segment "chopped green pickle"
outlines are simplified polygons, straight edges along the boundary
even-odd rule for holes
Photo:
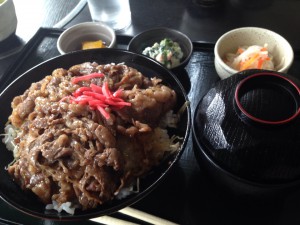
[[[166,38],[159,42],[161,43],[154,43],[152,47],[148,47],[144,49],[143,54],[152,58],[156,60],[167,67],[169,69],[173,68],[179,65],[181,60],[183,57],[183,53],[181,49],[181,48],[177,42],[175,42],[168,38]]]

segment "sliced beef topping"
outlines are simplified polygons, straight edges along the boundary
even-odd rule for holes
[[[161,84],[161,80],[156,78],[150,79],[137,70],[122,64],[116,65],[112,64],[100,65],[96,63],[85,63],[72,66],[69,70],[57,69],[40,81],[33,84],[23,95],[15,97],[12,103],[13,112],[8,121],[21,131],[15,143],[18,144],[18,156],[13,164],[8,167],[8,172],[17,183],[24,189],[29,189],[34,193],[45,203],[49,203],[54,200],[59,204],[69,201],[81,205],[83,209],[93,208],[108,201],[112,200],[122,187],[128,182],[150,170],[152,166],[157,164],[161,158],[156,157],[156,153],[152,155],[147,146],[152,145],[153,140],[148,143],[146,138],[141,138],[153,134],[153,130],[165,113],[173,107],[176,101],[176,93],[166,86]],[[88,86],[92,83],[101,86],[104,81],[109,83],[112,93],[122,87],[123,93],[120,98],[131,103],[130,107],[119,109],[111,107],[105,109],[111,115],[109,119],[105,119],[100,112],[85,105],[61,99],[70,97],[78,88]],[[99,77],[73,84],[72,77],[95,73],[103,73],[105,77]]]

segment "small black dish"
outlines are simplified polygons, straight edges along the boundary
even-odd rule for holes
[[[146,47],[153,46],[154,43],[158,42],[158,43],[162,40],[166,38],[169,38],[179,44],[183,52],[183,58],[181,61],[180,65],[177,66],[171,69],[173,71],[177,71],[183,69],[188,63],[190,59],[193,52],[193,44],[189,37],[181,32],[177,30],[169,28],[162,27],[158,27],[153,29],[147,30],[135,36],[129,43],[127,48],[129,51],[141,54]]]
[[[13,182],[6,169],[7,165],[13,161],[13,156],[12,152],[7,150],[6,146],[0,140],[0,149],[1,155],[0,168],[0,198],[18,210],[35,217],[52,220],[69,221],[81,220],[111,214],[140,200],[156,188],[169,173],[179,159],[185,147],[188,140],[191,124],[190,106],[187,106],[186,110],[183,114],[177,128],[172,128],[171,132],[175,135],[183,138],[181,148],[176,154],[174,154],[155,168],[146,176],[140,179],[140,187],[139,192],[128,196],[122,199],[115,199],[94,209],[84,210],[76,209],[74,215],[68,214],[64,212],[59,213],[54,210],[46,210],[45,205],[30,192],[24,192],[18,185]],[[97,49],[78,51],[56,57],[37,65],[20,76],[15,80],[0,94],[2,122],[0,124],[0,129],[3,133],[7,117],[11,114],[11,102],[15,96],[22,94],[32,83],[40,80],[57,68],[63,68],[67,69],[74,65],[86,62],[96,62],[100,64],[120,63],[124,63],[128,66],[135,68],[145,75],[151,78],[155,76],[162,79],[163,83],[171,87],[177,93],[177,102],[175,111],[180,109],[188,100],[186,93],[176,76],[156,61],[144,56],[124,50],[107,48],[105,49]]]
[[[241,194],[259,195],[273,194],[299,187],[300,183],[300,144],[299,89],[300,81],[293,77],[282,73],[260,70],[246,70],[216,83],[198,103],[193,118],[193,141],[194,151],[200,167],[204,168],[213,179],[231,191]],[[268,106],[272,100],[276,103],[276,108],[279,112],[271,111],[278,116],[268,116],[270,112]],[[247,114],[249,111],[258,117],[268,115],[260,120]]]

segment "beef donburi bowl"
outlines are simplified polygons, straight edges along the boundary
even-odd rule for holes
[[[57,57],[43,63],[26,72],[18,78],[1,93],[2,113],[2,121],[1,166],[0,193],[2,198],[11,205],[28,214],[42,218],[69,220],[95,217],[112,213],[139,200],[155,188],[177,161],[185,147],[190,128],[190,110],[184,89],[172,73],[151,59],[122,50],[109,49],[76,52]]]

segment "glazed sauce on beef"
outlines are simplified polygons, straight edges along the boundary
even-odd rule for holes
[[[114,198],[121,188],[129,184],[133,179],[146,173],[162,159],[164,149],[151,148],[153,140],[159,131],[157,127],[161,118],[176,104],[176,93],[168,87],[161,84],[161,80],[156,78],[149,79],[135,69],[122,64],[118,65],[111,64],[101,65],[94,63],[84,63],[67,69],[57,69],[40,81],[32,84],[30,88],[22,95],[15,97],[12,103],[12,113],[8,121],[20,132],[15,142],[18,146],[18,151],[15,162],[8,167],[8,171],[16,183],[20,185],[23,190],[32,190],[46,205],[55,201],[59,204],[70,202],[81,205],[82,209],[94,208]],[[125,101],[130,102],[131,106],[116,110],[106,109],[111,116],[107,121],[99,112],[86,105],[77,104],[61,100],[83,86],[88,86],[92,83],[100,86],[107,81],[111,90],[123,89],[122,97]],[[95,78],[75,84],[71,82],[72,77],[85,75],[94,72],[100,72],[106,75],[102,78]]]

